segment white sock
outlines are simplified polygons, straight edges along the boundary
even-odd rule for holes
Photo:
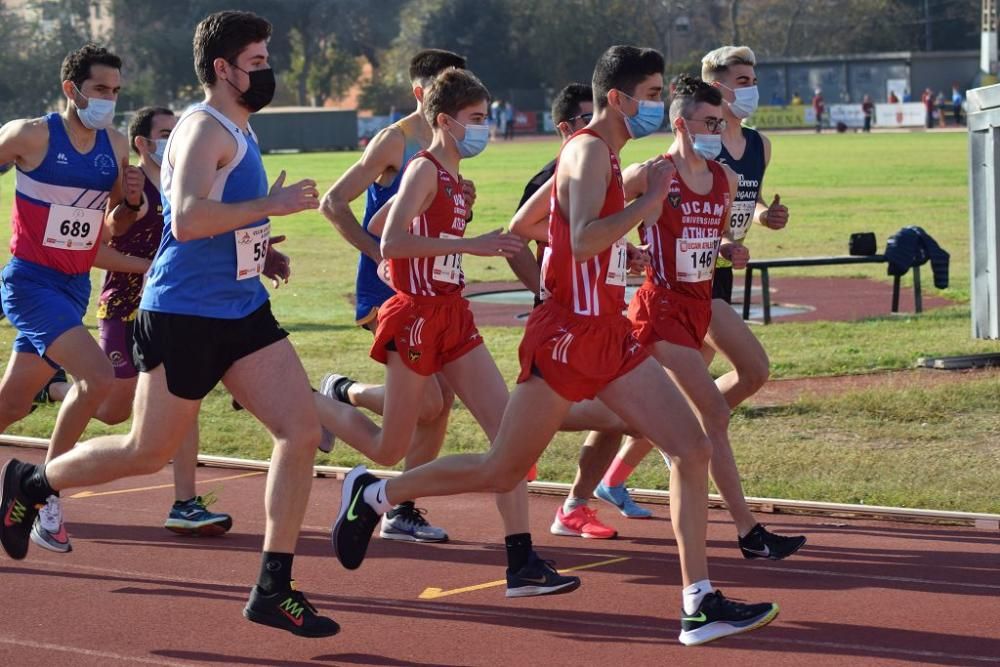
[[[563,508],[563,514],[569,514],[577,508],[581,506],[588,506],[588,499],[570,496],[564,501]]]
[[[683,597],[683,609],[685,614],[692,614],[696,613],[704,597],[715,590],[711,584],[710,579],[705,579],[696,582],[683,589],[682,593]]]
[[[386,486],[387,480],[381,480],[366,487],[363,493],[363,498],[367,504],[375,510],[379,514],[385,514],[395,506],[389,501],[386,491]]]

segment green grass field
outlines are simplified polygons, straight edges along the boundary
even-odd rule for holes
[[[915,223],[924,227],[951,253],[951,287],[943,294],[961,304],[917,316],[888,316],[855,323],[788,323],[755,329],[772,358],[774,377],[818,376],[910,367],[918,356],[996,351],[996,343],[970,339],[967,144],[965,134],[774,135],[772,164],[764,187],[768,200],[777,191],[792,213],[788,228],[781,232],[755,228],[746,242],[756,257],[846,253],[850,232],[875,231],[881,247],[898,228]],[[999,380],[983,380],[939,388],[847,393],[825,401],[801,400],[777,410],[738,409],[733,419],[732,438],[749,495],[934,508],[1000,512],[1000,456]],[[357,256],[318,214],[310,213],[273,221],[272,233],[289,235],[283,250],[293,258],[293,281],[273,294],[273,306],[314,381],[329,369],[378,383],[383,369],[367,357],[371,335],[354,327],[350,300]],[[558,149],[555,141],[492,144],[482,157],[467,162],[462,174],[478,183],[477,215],[469,233],[479,233],[507,224],[525,181]],[[244,413],[231,412],[227,395],[219,388],[205,401],[201,423],[204,452],[267,459],[270,446],[265,431]],[[311,176],[325,189],[358,157],[354,153],[269,156],[266,161],[272,179],[283,167],[291,180]],[[539,465],[542,479],[571,482],[581,435],[559,435]],[[505,378],[512,381],[517,372],[516,349],[522,329],[485,327],[481,330]],[[486,445],[484,436],[461,405],[456,408],[445,451],[482,450]],[[470,257],[464,263],[469,282],[514,279],[503,260]],[[57,410],[45,405],[9,432],[44,437],[50,433]],[[629,144],[622,158],[625,165],[666,150],[669,137],[660,135]],[[659,457],[649,457],[632,480],[638,486],[665,488],[667,480]],[[802,269],[802,275],[865,276],[887,281],[883,266]],[[363,459],[341,444],[322,462],[349,465]],[[0,211],[9,212],[14,176],[0,177]],[[0,327],[0,345],[9,348],[15,333],[5,321]],[[93,425],[87,435],[124,430]]]

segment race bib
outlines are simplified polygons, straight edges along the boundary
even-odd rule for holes
[[[733,240],[740,240],[746,236],[751,225],[756,208],[757,202],[753,200],[734,201],[731,208],[730,225],[731,233]]]
[[[237,254],[236,279],[241,280],[259,277],[264,269],[269,243],[270,222],[253,228],[235,230],[234,235]]]
[[[460,284],[463,277],[462,264],[462,253],[455,253],[447,255],[435,257],[432,272],[432,279],[451,284]],[[447,239],[457,239],[462,237],[445,233],[441,233],[439,237]]]
[[[676,239],[676,278],[678,282],[689,282],[694,283],[707,281],[712,279],[718,240],[719,239]]]
[[[623,237],[618,240],[612,245],[608,271],[606,280],[606,284],[618,286],[626,286],[628,261],[627,250],[627,240]]]
[[[51,204],[43,241],[44,246],[54,248],[77,251],[84,251],[93,249],[99,240],[104,214],[103,209],[90,209]]]

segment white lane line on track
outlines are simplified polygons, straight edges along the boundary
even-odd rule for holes
[[[146,664],[173,667],[189,667],[190,662],[180,662],[151,658],[146,658],[134,655],[127,655],[45,642],[39,642],[34,640],[11,637],[0,637],[0,644],[5,644],[34,649],[60,652],[95,658],[119,660],[127,664]]]

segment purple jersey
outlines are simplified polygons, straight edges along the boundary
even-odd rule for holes
[[[156,252],[162,235],[164,222],[162,211],[161,195],[155,183],[147,178],[144,187],[144,195],[147,202],[147,213],[141,218],[136,220],[125,234],[112,238],[109,246],[127,255],[152,259]],[[97,313],[98,319],[115,319],[125,321],[134,319],[140,302],[143,279],[143,274],[131,273],[107,272],[101,292]]]

